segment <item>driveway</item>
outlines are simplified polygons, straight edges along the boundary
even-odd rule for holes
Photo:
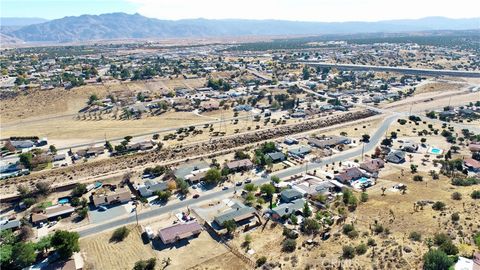
[[[129,212],[126,208],[130,208],[128,204],[122,204],[124,205],[119,205],[108,208],[106,211],[101,211],[97,209],[89,211],[89,219],[91,224],[96,224],[105,222],[122,216]]]

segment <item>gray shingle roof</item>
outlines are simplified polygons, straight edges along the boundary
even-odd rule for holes
[[[222,225],[225,221],[229,220],[233,220],[238,221],[243,219],[243,217],[252,216],[254,215],[255,209],[251,207],[242,207],[244,208],[239,208],[230,210],[215,217],[214,220],[218,225]]]

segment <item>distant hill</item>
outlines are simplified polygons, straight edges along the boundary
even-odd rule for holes
[[[48,21],[47,19],[32,17],[21,18],[19,17],[1,17],[0,20],[0,26],[4,27],[5,26],[25,26],[35,24],[43,23]]]
[[[276,20],[248,20],[236,19],[214,20],[201,19],[171,20],[163,20],[148,18],[138,14],[111,13],[99,15],[85,15],[74,17],[67,17],[42,23],[30,25],[4,33],[12,37],[26,41],[57,42],[67,42],[112,39],[151,38],[201,37],[264,35],[304,35],[337,34],[420,31],[431,30],[454,30],[479,29],[480,18],[464,19],[452,19],[441,17],[431,17],[415,20],[396,20],[373,22],[345,22],[339,23],[290,21]]]

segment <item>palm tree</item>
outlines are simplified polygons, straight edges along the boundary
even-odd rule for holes
[[[383,187],[381,188],[382,192],[382,196],[385,196],[386,187]]]

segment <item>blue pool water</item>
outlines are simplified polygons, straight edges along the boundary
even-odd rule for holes
[[[68,198],[62,198],[58,200],[58,203],[61,204],[66,204],[70,202],[70,199]]]
[[[365,183],[369,181],[369,179],[365,177],[363,177],[359,179],[358,182],[361,183]]]
[[[437,148],[431,148],[430,151],[432,154],[440,154],[442,150]]]

